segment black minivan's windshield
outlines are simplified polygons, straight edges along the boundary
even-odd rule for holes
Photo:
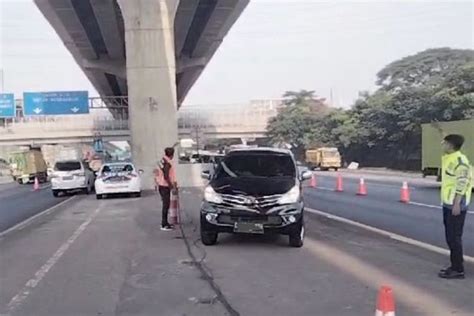
[[[231,155],[225,158],[219,167],[216,173],[216,178],[231,177],[295,177],[295,166],[293,160],[289,155],[267,154],[250,154],[246,153],[246,154]]]

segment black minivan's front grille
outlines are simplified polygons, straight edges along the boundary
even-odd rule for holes
[[[277,226],[282,224],[282,220],[280,216],[276,216],[254,215],[238,215],[240,216],[228,215],[223,214],[218,217],[217,221],[221,224],[228,224],[233,225],[237,222],[256,223],[267,225],[277,225]]]
[[[243,195],[238,195],[222,194],[221,196],[223,200],[223,205],[234,208],[239,208],[262,209],[267,209],[278,205],[278,202],[282,195],[280,194],[258,197]]]

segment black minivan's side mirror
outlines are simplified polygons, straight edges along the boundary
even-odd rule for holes
[[[303,171],[301,174],[301,180],[307,180],[311,179],[313,175],[311,171]]]
[[[211,179],[210,178],[210,171],[208,170],[204,170],[206,171],[202,171],[201,174],[201,178],[207,180]]]

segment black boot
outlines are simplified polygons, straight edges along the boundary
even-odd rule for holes
[[[446,271],[442,272],[441,272],[437,275],[441,278],[448,279],[464,279],[465,277],[465,275],[463,271],[456,271],[452,269],[447,269]]]

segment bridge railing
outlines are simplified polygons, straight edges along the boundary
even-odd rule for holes
[[[12,137],[16,134],[20,136],[37,135],[51,133],[58,134],[62,132],[70,134],[77,132],[81,134],[88,133],[98,133],[108,131],[129,131],[128,97],[91,97],[89,101],[90,113],[78,115],[48,116],[23,116],[22,109],[22,100],[17,100],[18,115],[14,118],[4,120],[0,127],[0,135],[8,135]],[[195,109],[182,108],[178,115],[178,127],[181,134],[193,134],[198,130],[204,134],[249,133],[265,133],[268,117],[268,113],[241,108],[232,108],[218,107],[209,110],[204,107],[202,112],[199,107]]]
[[[5,123],[3,127],[0,127],[0,135],[5,134],[36,134],[56,132],[61,132],[86,131],[97,132],[113,130],[128,130],[128,120],[116,119],[111,117],[103,116],[77,115],[73,117],[67,117],[63,116],[59,117],[48,117],[32,119],[30,118],[17,118],[14,120]]]

